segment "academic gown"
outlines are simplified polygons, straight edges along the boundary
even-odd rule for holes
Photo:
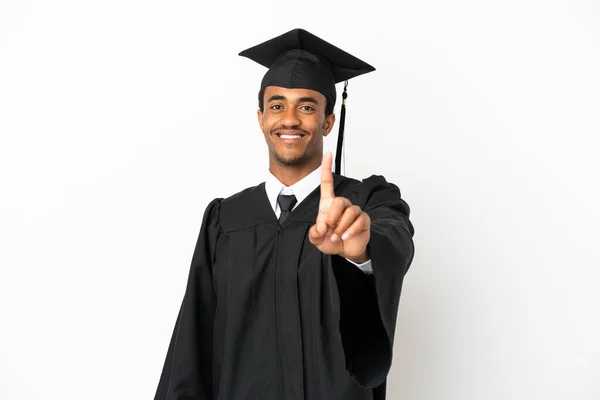
[[[399,300],[404,276],[410,266],[414,253],[412,224],[409,220],[409,207],[401,197],[399,189],[379,175],[361,181],[334,174],[334,192],[362,208],[371,217],[371,232],[368,247],[374,273],[367,274],[341,257],[323,254],[309,241],[308,232],[316,220],[321,188],[316,189],[290,213],[284,223],[280,226],[267,197],[263,183],[225,199],[215,199],[207,207],[192,260],[186,290],[176,322],[156,394],[155,400],[380,400],[385,398],[385,383],[392,359],[392,348]]]

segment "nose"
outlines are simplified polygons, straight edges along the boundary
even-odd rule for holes
[[[288,107],[284,112],[281,118],[280,123],[285,126],[288,127],[294,127],[299,126],[301,122],[298,116],[297,109],[294,107]]]

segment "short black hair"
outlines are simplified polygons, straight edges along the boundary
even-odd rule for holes
[[[325,96],[326,100],[325,115],[327,116],[333,113],[335,103],[331,101],[329,97]],[[259,91],[258,96],[258,105],[261,112],[264,112],[264,97],[265,89],[267,88],[263,88]]]

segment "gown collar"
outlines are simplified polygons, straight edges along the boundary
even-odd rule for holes
[[[296,196],[297,202],[294,209],[300,205],[314,190],[320,186],[321,174],[321,168],[320,166],[309,174],[293,185],[287,187],[282,183],[269,171],[265,183],[265,189],[269,202],[274,213],[278,216],[280,210],[277,201],[278,194],[292,194]]]

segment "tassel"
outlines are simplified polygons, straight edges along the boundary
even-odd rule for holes
[[[341,168],[342,152],[344,132],[345,124],[346,106],[347,92],[348,82],[346,79],[344,86],[342,97],[343,98],[340,115],[340,122],[338,136],[336,153],[335,162],[335,174],[341,175]]]

